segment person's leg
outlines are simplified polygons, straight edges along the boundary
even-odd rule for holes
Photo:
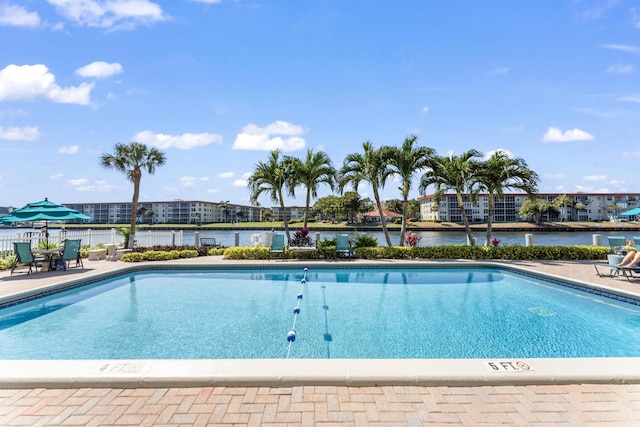
[[[625,267],[634,267],[640,264],[640,252],[635,252],[635,255],[633,259],[630,263],[626,264]]]
[[[616,265],[620,266],[627,266],[628,263],[632,262],[638,253],[637,251],[631,251],[627,253],[623,259],[623,261]]]

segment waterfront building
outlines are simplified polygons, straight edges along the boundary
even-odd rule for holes
[[[138,224],[184,224],[207,223],[227,223],[260,221],[261,208],[252,206],[239,205],[228,203],[197,201],[175,200],[171,201],[138,202],[137,220]],[[77,210],[93,218],[87,221],[68,221],[72,223],[80,223],[85,222],[97,224],[128,224],[131,220],[131,202],[109,202],[105,203],[86,203],[64,204],[64,206]]]
[[[566,195],[575,202],[583,205],[584,209],[577,209],[570,206],[560,207],[558,216],[545,215],[542,221],[623,221],[630,218],[618,215],[621,212],[632,209],[640,206],[640,193],[542,193],[535,195],[539,198],[551,202],[559,196]],[[436,203],[434,194],[419,197],[421,219],[427,221],[462,222],[461,209],[455,193],[448,193],[441,196],[440,203]],[[494,211],[493,222],[516,222],[525,220],[518,213],[524,202],[530,197],[526,194],[506,194],[500,199],[496,198]],[[488,194],[481,194],[477,196],[476,203],[472,204],[469,195],[465,194],[463,198],[464,206],[470,222],[486,222],[488,218]]]
[[[297,220],[302,221],[304,218],[304,207],[296,206],[291,206],[289,207],[285,207],[286,216],[288,220]],[[274,215],[274,221],[283,221],[284,217],[281,207],[277,206],[278,207],[272,207],[271,209]]]

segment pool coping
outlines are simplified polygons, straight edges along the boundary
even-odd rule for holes
[[[88,387],[113,387],[128,388],[151,387],[242,386],[342,385],[355,386],[406,385],[428,386],[533,385],[591,383],[624,384],[629,383],[640,383],[640,358],[536,358],[506,359],[213,359],[199,360],[4,360],[0,361],[0,388],[23,388],[46,387],[65,388]],[[246,268],[275,269],[303,266],[288,264],[185,264],[158,263],[157,265],[128,265],[113,271],[96,273],[79,279],[59,282],[0,298],[0,306],[11,301],[27,299],[129,272],[145,270],[184,269],[212,270]],[[633,293],[536,271],[532,269],[490,262],[453,262],[449,261],[425,265],[412,262],[399,262],[391,264],[394,268],[467,268],[474,266],[505,269],[598,292],[605,292],[620,298],[640,301],[640,295]],[[304,266],[324,268],[359,268],[380,267],[379,263],[346,263],[332,264],[307,262]]]

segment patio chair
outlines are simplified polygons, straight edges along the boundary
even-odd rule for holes
[[[352,249],[348,234],[336,234],[336,246],[334,254],[334,259],[335,261],[340,253],[344,258],[348,258],[350,259],[355,258],[355,254]]]
[[[626,244],[626,238],[623,236],[608,236],[608,242],[611,249],[612,254],[616,253],[615,248],[618,247],[624,247]]]
[[[269,258],[270,260],[273,254],[281,254],[283,260],[285,255],[284,235],[280,234],[273,234],[272,239],[271,246],[269,252]]]
[[[55,266],[55,262],[60,261],[64,262],[64,270],[71,268],[71,262],[75,260],[75,267],[79,267],[84,268],[80,252],[81,243],[81,239],[77,239],[73,240],[65,240],[62,254],[57,256],[53,257],[52,261]]]
[[[46,257],[35,257],[31,249],[31,244],[28,242],[13,242],[15,257],[14,264],[13,262],[11,269],[11,276],[18,264],[26,264],[29,268],[26,274],[30,274],[35,266],[36,272],[38,263],[42,263],[46,261]]]
[[[640,278],[640,266],[630,267],[626,267],[620,266],[613,264],[606,264],[602,263],[600,264],[594,264],[596,272],[599,277],[618,277],[621,275],[628,280],[635,278]],[[603,271],[599,271],[599,267],[603,269]]]

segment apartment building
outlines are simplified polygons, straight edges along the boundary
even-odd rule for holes
[[[554,217],[544,216],[543,221],[594,221],[625,220],[625,217],[618,217],[619,213],[640,206],[640,193],[546,193],[537,195],[538,198],[551,202],[558,197],[565,194],[577,203],[584,205],[584,209],[576,209],[569,207],[561,207],[559,215]],[[454,193],[442,195],[439,205],[435,200],[435,194],[428,195],[418,198],[421,204],[421,219],[429,221],[462,222],[461,208]],[[516,222],[524,220],[518,213],[522,205],[530,196],[524,194],[506,194],[503,198],[495,200],[495,208],[492,222]],[[478,194],[476,203],[472,205],[469,195],[463,195],[464,206],[470,222],[486,222],[488,218],[488,194]]]
[[[139,202],[137,212],[137,222],[141,224],[174,224],[207,223],[224,223],[260,221],[261,208],[252,206],[199,201],[172,200],[174,201]],[[68,207],[89,215],[93,219],[86,221],[69,221],[77,223],[86,222],[100,224],[128,224],[131,220],[131,202],[114,202],[110,203],[87,203],[63,204]]]
[[[286,216],[288,220],[303,220],[304,216],[304,207],[294,206],[289,207],[285,207]],[[274,216],[274,221],[283,221],[284,218],[282,209],[278,206],[279,207],[273,207],[271,208],[273,212]]]

